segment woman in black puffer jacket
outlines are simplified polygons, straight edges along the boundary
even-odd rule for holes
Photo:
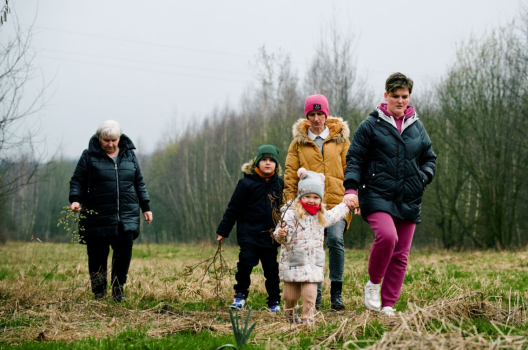
[[[89,148],[83,152],[70,182],[70,193],[69,198],[72,210],[79,212],[81,208],[95,211],[93,215],[83,212],[86,217],[79,223],[85,230],[80,232],[81,242],[87,244],[88,259],[92,290],[97,300],[106,296],[107,280],[107,262],[110,245],[113,249],[111,286],[114,300],[121,302],[124,298],[123,287],[126,281],[132,253],[133,240],[139,236],[140,214],[140,207],[148,224],[152,222],[152,213],[149,206],[150,201],[139,165],[134,152],[135,147],[130,139],[122,133],[121,128],[117,122],[109,120],[101,124],[89,143]]]
[[[359,206],[363,217],[367,220],[374,231],[375,236],[369,260],[369,281],[365,288],[365,304],[368,309],[379,311],[390,316],[394,315],[393,306],[399,298],[406,270],[408,255],[416,225],[421,219],[421,208],[423,192],[434,176],[436,156],[433,151],[431,141],[412,106],[408,105],[414,81],[400,73],[394,73],[386,81],[385,103],[380,104],[359,126],[351,143],[347,156],[344,184],[346,190],[344,202],[351,206],[357,206],[359,193]]]

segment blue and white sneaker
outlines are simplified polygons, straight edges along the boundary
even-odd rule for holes
[[[281,308],[279,304],[277,304],[269,306],[269,311],[274,312],[280,312],[281,310]]]
[[[243,294],[239,293],[238,292],[235,296],[234,301],[229,307],[230,309],[237,310],[243,309],[245,305],[245,299]]]

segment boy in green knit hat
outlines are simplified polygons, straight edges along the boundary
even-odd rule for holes
[[[279,151],[274,145],[263,145],[258,148],[256,157],[243,165],[241,169],[245,175],[238,183],[217,230],[217,240],[221,242],[228,237],[236,221],[237,224],[237,241],[240,247],[239,259],[237,267],[234,302],[229,307],[233,309],[243,309],[248,295],[251,281],[250,277],[252,270],[260,260],[264,272],[265,284],[268,295],[268,308],[274,312],[280,311],[280,303],[279,270],[277,256],[279,244],[274,241],[269,234],[276,227],[273,218],[273,212],[279,208],[282,199],[283,181],[280,177],[281,169],[279,162]]]

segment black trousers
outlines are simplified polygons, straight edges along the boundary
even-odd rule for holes
[[[123,287],[126,282],[132,254],[133,240],[134,235],[133,232],[124,232],[119,224],[118,235],[111,238],[95,239],[87,240],[88,264],[91,282],[92,291],[97,296],[103,296],[106,294],[107,282],[107,262],[111,246],[113,251],[111,267],[111,282],[113,294],[116,295],[122,294]]]
[[[279,265],[277,259],[277,247],[268,248],[264,248],[254,245],[244,245],[240,247],[239,260],[237,264],[237,272],[235,276],[237,283],[234,287],[235,293],[240,293],[247,297],[251,281],[250,277],[253,267],[257,266],[259,261],[261,262],[264,273],[266,290],[268,294],[268,305],[273,305],[280,302],[280,294]]]

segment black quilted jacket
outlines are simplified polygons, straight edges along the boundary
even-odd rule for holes
[[[140,213],[140,206],[143,212],[150,211],[149,204],[150,200],[145,185],[144,180],[135,155],[133,151],[135,148],[131,140],[125,134],[120,137],[117,165],[102,149],[99,139],[94,134],[89,143],[89,148],[85,150],[79,160],[70,182],[70,193],[69,197],[70,203],[77,202],[81,203],[83,209],[90,209],[96,211],[97,215],[89,215],[79,223],[86,230],[79,234],[86,239],[108,237],[118,234],[118,223],[122,223],[124,231],[134,232],[135,238],[139,235]]]
[[[273,211],[277,212],[282,199],[282,193],[284,186],[283,180],[276,174],[267,182],[253,171],[246,165],[253,162],[244,164],[244,177],[240,179],[225,212],[222,220],[217,229],[217,234],[227,238],[236,222],[237,226],[237,241],[239,245],[254,245],[266,248],[276,247],[280,245],[272,240],[270,230],[275,230],[275,223],[273,219]]]
[[[419,223],[421,219],[421,208],[423,192],[434,176],[436,156],[433,151],[431,141],[423,125],[415,115],[405,121],[404,128],[400,136],[396,127],[389,122],[387,117],[374,110],[359,126],[354,136],[347,154],[347,166],[345,172],[344,186],[346,190],[357,189],[363,218],[374,212],[385,212],[393,216],[413,222]]]

